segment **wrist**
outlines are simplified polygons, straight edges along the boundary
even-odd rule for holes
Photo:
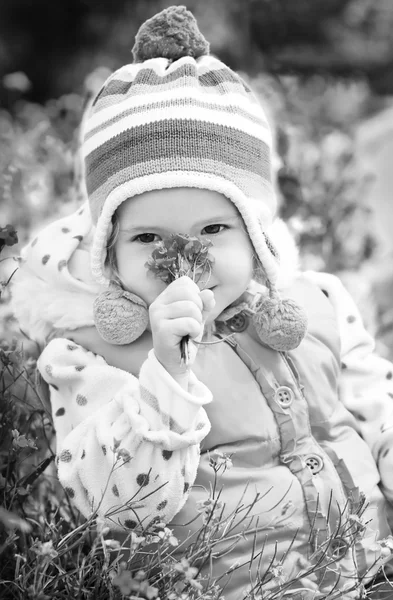
[[[189,367],[186,366],[173,368],[172,366],[166,364],[158,357],[155,351],[155,355],[158,361],[171,376],[183,389],[188,390],[189,378]]]
[[[172,373],[168,371],[174,380],[186,391],[188,391],[189,381],[189,371],[187,370],[186,372],[182,373]]]

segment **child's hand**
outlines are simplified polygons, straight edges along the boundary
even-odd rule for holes
[[[202,335],[204,322],[208,314],[215,306],[214,293],[210,290],[204,290],[200,291],[196,283],[189,277],[183,276],[170,283],[166,289],[162,292],[150,306],[149,314],[155,354],[158,360],[172,376],[176,377],[187,372],[187,367],[180,364],[180,340],[187,335],[194,339]],[[196,346],[190,342],[190,364],[194,361],[197,351]]]

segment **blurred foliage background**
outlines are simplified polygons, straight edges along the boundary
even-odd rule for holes
[[[187,7],[193,11],[213,53],[244,75],[260,96],[276,132],[275,166],[281,213],[300,246],[302,267],[339,273],[358,303],[369,330],[376,336],[380,353],[393,359],[392,263],[390,178],[390,167],[381,168],[393,138],[393,0],[189,0]],[[174,2],[166,0],[34,0],[1,0],[0,13],[0,227],[10,223],[18,229],[19,245],[2,253],[4,257],[16,255],[31,236],[47,222],[73,211],[82,201],[78,155],[79,125],[87,102],[112,70],[131,60],[130,52],[136,31],[143,21]],[[1,315],[0,336],[17,332],[8,308],[9,291],[4,288],[0,303]],[[6,281],[15,266],[12,260],[2,262],[1,278]]]
[[[301,263],[304,269],[323,270],[338,274],[357,302],[369,331],[376,337],[378,353],[393,360],[393,167],[393,0],[189,0],[187,7],[192,10],[214,53],[244,76],[259,95],[275,131],[276,145],[274,161],[280,213],[299,245]],[[5,589],[26,574],[20,595],[1,593],[1,598],[50,598],[37,594],[42,568],[33,556],[54,553],[51,545],[75,527],[69,504],[57,485],[54,467],[54,434],[47,391],[35,368],[40,349],[20,332],[9,307],[10,286],[6,284],[17,266],[16,258],[27,241],[48,222],[75,211],[84,199],[78,151],[80,124],[86,104],[113,70],[130,60],[135,33],[143,21],[174,2],[169,0],[0,0],[0,491],[6,511],[0,512],[0,553],[4,551],[0,579],[6,579]],[[69,560],[61,567],[72,574],[81,572],[80,565]],[[64,584],[64,597],[77,596],[73,582]],[[101,581],[101,563],[91,571],[93,581]],[[19,242],[12,246],[4,245],[16,241],[5,225],[14,225]]]
[[[392,34],[393,8],[390,0],[190,0],[186,4],[195,15],[214,52],[234,68],[257,74],[262,71],[310,75],[321,69],[334,75],[351,76],[356,73],[365,74],[376,94],[391,94],[393,89],[393,38]],[[130,60],[129,52],[135,33],[142,22],[163,8],[177,3],[159,0],[57,0],[53,3],[49,0],[2,0],[0,7],[0,59],[2,75],[18,71],[24,71],[32,83],[30,99],[40,102],[74,91],[78,92],[82,89],[85,75],[101,65],[112,69]],[[3,89],[3,100],[10,101]]]

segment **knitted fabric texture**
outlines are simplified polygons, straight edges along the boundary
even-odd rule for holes
[[[146,329],[149,321],[148,316],[148,308],[144,301],[136,295],[124,290],[119,287],[114,287],[98,295],[95,300],[93,308],[94,322],[101,337],[106,341],[112,344],[126,344],[131,343],[136,339],[141,336]]]
[[[235,204],[243,219],[252,243],[270,282],[274,285],[277,275],[277,258],[268,247],[264,230],[271,224],[276,205],[271,176],[271,156],[272,136],[265,114],[259,102],[248,86],[238,75],[217,59],[208,55],[193,58],[190,46],[185,45],[185,56],[159,57],[124,66],[109,77],[93,103],[85,121],[83,148],[86,183],[92,218],[96,228],[92,251],[92,272],[98,283],[109,283],[104,266],[107,240],[112,228],[111,219],[118,206],[126,199],[150,190],[179,187],[209,189],[223,194]],[[154,29],[154,17],[150,28],[161,35],[174,37],[173,25],[174,11],[168,12],[171,18],[165,31],[163,12],[156,16],[160,26]],[[200,45],[200,39],[192,33],[183,32],[183,37]],[[186,29],[188,21],[184,18],[181,22]],[[185,7],[177,7],[183,14]]]
[[[135,63],[142,62],[147,59],[161,57],[176,60],[187,55],[197,58],[209,53],[209,44],[199,30],[194,16],[183,6],[174,6],[166,9],[151,19],[147,20],[140,28],[135,39],[135,43],[132,52]]]
[[[262,341],[275,350],[284,352],[292,350],[298,347],[306,334],[308,323],[307,314],[296,302],[289,298],[282,299],[274,292],[273,297],[269,296],[262,298],[256,307],[255,313],[253,316],[253,321],[257,334]]]

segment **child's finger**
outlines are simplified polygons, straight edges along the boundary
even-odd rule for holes
[[[160,298],[163,303],[168,304],[179,301],[188,300],[192,300],[199,308],[202,312],[203,306],[199,293],[199,287],[188,277],[184,276],[174,281],[160,294]]]
[[[203,303],[203,313],[202,311],[203,316],[205,316],[214,308],[216,303],[213,291],[211,290],[205,289],[207,290],[202,290],[200,293],[200,297]]]

